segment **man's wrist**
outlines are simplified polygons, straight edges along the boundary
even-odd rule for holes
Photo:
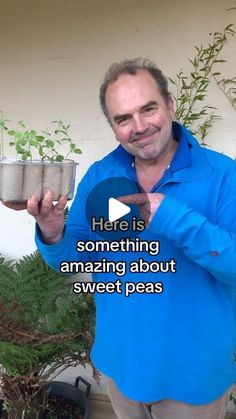
[[[52,235],[47,234],[42,231],[39,226],[39,228],[41,239],[44,244],[48,244],[48,245],[52,244],[56,244],[60,241],[61,241],[64,235],[64,231],[63,230],[60,232],[56,234]]]

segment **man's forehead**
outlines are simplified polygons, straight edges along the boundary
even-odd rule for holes
[[[127,104],[127,111],[129,110],[131,105],[137,106],[138,108],[143,106],[150,101],[157,102],[161,101],[161,97],[159,88],[156,82],[153,77],[149,74],[147,70],[139,70],[136,75],[125,74],[121,74],[118,79],[114,82],[109,84],[107,89],[106,96],[106,104],[110,111],[113,111],[113,108],[117,105],[122,106],[122,112],[125,111]]]
[[[158,85],[155,79],[145,70],[140,70],[134,75],[126,74],[121,74],[115,81],[110,83],[107,88],[106,95],[106,101],[114,100],[116,99],[121,100],[125,100],[126,97],[130,96],[135,99],[136,95],[141,95],[146,96],[146,100],[152,100],[151,95],[155,96],[160,95],[160,90]]]

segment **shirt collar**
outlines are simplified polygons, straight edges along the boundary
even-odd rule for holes
[[[174,155],[169,168],[172,173],[178,170],[189,167],[191,166],[192,160],[190,148],[190,144],[188,142],[186,137],[183,133],[179,124],[175,122],[174,121],[172,127],[173,131],[173,136],[175,140],[179,143],[178,147]]]

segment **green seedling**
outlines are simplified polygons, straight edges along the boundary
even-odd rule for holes
[[[8,124],[9,120],[3,118],[3,112],[1,112],[0,125],[0,134],[1,132],[0,141],[0,156],[4,158],[4,142],[6,135],[9,140],[7,141],[8,145],[14,148],[18,159],[31,161],[35,153],[42,161],[47,160],[54,162],[60,162],[68,158],[72,154],[81,154],[81,151],[71,137],[70,132],[70,125],[64,123],[62,120],[54,121],[50,124],[51,126],[49,130],[39,132],[33,129],[28,129],[23,121],[19,121],[16,129],[9,129]],[[61,151],[63,145],[63,150],[68,149],[63,155]]]

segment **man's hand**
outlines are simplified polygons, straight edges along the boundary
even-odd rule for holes
[[[132,194],[118,197],[117,199],[121,202],[128,205],[131,204],[136,204],[139,208],[140,214],[145,223],[146,226],[150,223],[155,213],[158,209],[162,201],[165,197],[165,195],[160,193],[140,193],[138,194]]]
[[[44,196],[42,201],[39,201],[37,197],[33,195],[33,196],[28,199],[27,203],[16,204],[9,202],[3,202],[4,205],[8,207],[16,210],[20,210],[27,209],[28,213],[34,217],[41,231],[42,237],[45,243],[51,244],[56,243],[62,238],[65,219],[64,215],[64,211],[67,203],[67,197],[62,195],[56,205],[53,204],[53,199],[54,195],[52,191],[47,191]]]

